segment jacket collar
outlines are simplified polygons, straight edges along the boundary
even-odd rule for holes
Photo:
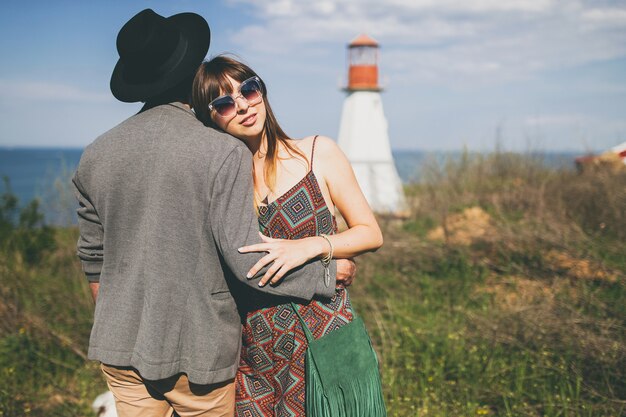
[[[184,104],[180,102],[172,102],[168,104],[168,105],[179,108],[180,109],[188,113],[194,117],[195,117],[195,114],[191,108]]]

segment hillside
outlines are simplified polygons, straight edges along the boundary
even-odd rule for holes
[[[405,219],[379,218],[386,239],[382,250],[358,259],[358,276],[351,290],[353,303],[366,322],[381,361],[385,393],[390,416],[618,416],[626,413],[626,221],[626,170],[594,169],[581,174],[564,169],[549,169],[535,159],[503,152],[487,156],[464,156],[446,164],[424,162],[420,183],[407,187],[411,215]],[[106,388],[97,365],[84,359],[94,306],[75,255],[76,229],[42,229],[34,207],[22,223],[4,195],[0,207],[2,233],[0,259],[0,416],[91,416],[91,401]]]

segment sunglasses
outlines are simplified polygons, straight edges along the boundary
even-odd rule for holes
[[[263,91],[260,78],[256,76],[254,76],[242,82],[239,87],[237,95],[224,95],[217,98],[210,102],[208,106],[209,111],[215,110],[218,115],[224,118],[233,117],[237,111],[236,99],[241,97],[251,106],[259,103],[262,99]]]

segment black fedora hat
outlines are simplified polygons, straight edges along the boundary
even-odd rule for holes
[[[111,78],[110,87],[114,97],[123,102],[144,102],[169,90],[194,73],[206,55],[210,44],[210,30],[208,24],[204,18],[194,13],[181,13],[166,18],[149,9],[145,9],[134,16],[123,26],[117,37],[117,48],[120,58],[115,67]]]

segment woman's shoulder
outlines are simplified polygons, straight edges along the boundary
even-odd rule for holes
[[[300,150],[310,157],[314,152],[314,157],[318,157],[319,155],[330,156],[334,155],[338,152],[342,152],[335,141],[329,137],[321,135],[312,135],[293,141],[293,142]]]

